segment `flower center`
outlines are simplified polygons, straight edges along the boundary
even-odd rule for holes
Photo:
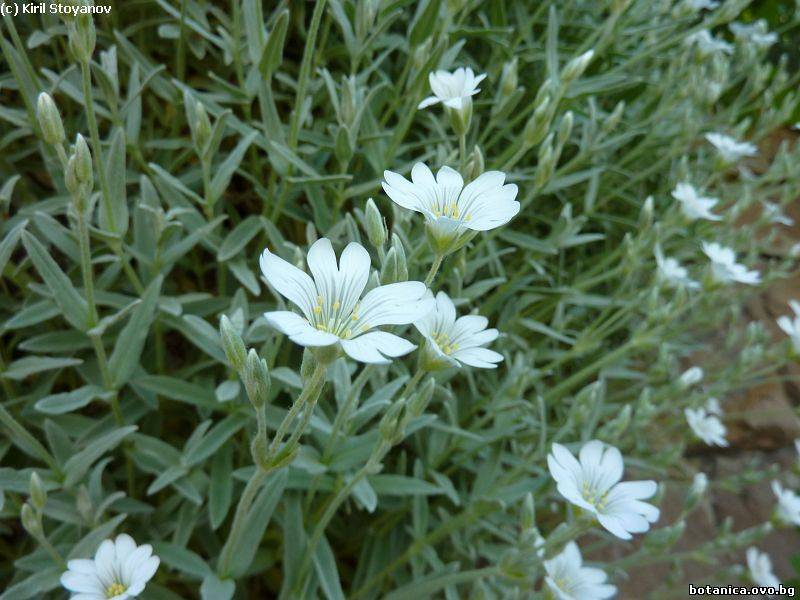
[[[123,584],[119,583],[110,584],[106,590],[106,598],[112,598],[125,592],[127,588]]]
[[[444,354],[449,355],[454,351],[458,350],[459,344],[451,341],[450,336],[444,332],[434,332],[431,337]]]
[[[597,510],[601,511],[606,507],[608,492],[600,493],[594,487],[587,482],[583,482],[582,494],[584,499],[590,504],[594,505]]]
[[[365,323],[359,323],[359,315],[360,303],[356,303],[352,310],[347,313],[343,308],[342,304],[337,298],[331,303],[319,295],[313,310],[313,320],[312,325],[321,331],[334,334],[343,339],[349,339],[353,336],[369,331],[369,325]]]

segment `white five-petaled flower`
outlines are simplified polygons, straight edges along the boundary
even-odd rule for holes
[[[688,275],[688,270],[679,263],[676,259],[669,257],[665,257],[662,252],[660,246],[655,245],[655,255],[657,266],[657,274],[659,279],[665,283],[674,287],[699,288],[699,283],[691,279]]]
[[[414,325],[427,341],[425,348],[427,363],[431,369],[465,365],[482,368],[496,368],[498,362],[503,361],[503,355],[484,347],[498,337],[497,329],[487,329],[488,321],[486,317],[478,315],[467,315],[457,318],[455,307],[451,299],[443,292],[438,292],[435,301],[435,308],[424,317],[415,321]]]
[[[433,308],[434,301],[425,297],[426,287],[422,282],[408,281],[375,287],[362,297],[370,273],[371,259],[365,248],[357,243],[350,243],[342,252],[338,264],[330,240],[322,237],[310,247],[306,261],[313,277],[266,249],[259,260],[262,272],[269,285],[299,308],[302,315],[289,311],[274,311],[265,313],[266,321],[301,346],[318,347],[340,344],[345,353],[355,360],[368,363],[384,364],[413,350],[416,346],[395,334],[373,329],[382,325],[399,325],[408,324],[422,317]]]
[[[772,481],[771,486],[774,493],[777,499],[776,512],[777,518],[787,524],[796,526],[800,525],[800,497],[792,490],[786,489],[777,481]]]
[[[655,481],[632,481],[620,482],[624,468],[622,456],[618,449],[593,439],[581,448],[578,461],[566,447],[554,442],[548,458],[548,466],[551,476],[555,479],[559,493],[571,503],[593,514],[604,528],[621,539],[631,539],[633,533],[644,533],[659,517],[659,509],[643,501],[653,496],[658,489]]]
[[[768,554],[761,552],[756,547],[750,547],[746,552],[746,557],[749,573],[752,580],[756,585],[770,587],[778,587],[781,585],[780,581],[773,573],[771,560]]]
[[[487,171],[465,186],[462,176],[452,168],[443,165],[435,177],[429,168],[422,163],[416,163],[411,172],[411,181],[392,171],[384,171],[383,190],[397,205],[424,214],[426,223],[440,250],[444,253],[452,251],[469,239],[474,232],[490,230],[508,223],[520,210],[520,204],[516,199],[518,189],[515,184],[505,184],[505,174],[499,171]]]
[[[685,41],[687,45],[695,45],[702,56],[707,56],[716,53],[732,54],[733,50],[732,45],[711,35],[709,31],[704,29],[696,32],[686,37]]]
[[[418,110],[441,102],[447,107],[457,110],[460,110],[470,102],[472,97],[480,91],[478,85],[486,76],[486,74],[475,75],[471,68],[458,68],[453,73],[442,70],[429,73],[429,84],[434,95],[427,97],[418,105]]]
[[[560,600],[603,600],[611,597],[617,592],[616,587],[606,582],[607,577],[603,569],[583,566],[583,560],[579,549],[575,541],[570,541],[561,552],[543,563],[546,574],[545,583],[556,598]]]
[[[702,244],[703,250],[710,260],[712,276],[719,283],[738,282],[750,285],[754,285],[760,283],[760,273],[755,270],[748,270],[746,266],[736,262],[736,256],[734,250],[730,248],[722,246],[714,242],[710,243],[704,242]]]
[[[726,430],[719,417],[709,412],[704,408],[693,409],[687,408],[684,412],[688,423],[695,435],[708,445],[714,445],[724,447],[728,446],[728,442],[725,438]]]
[[[699,219],[705,219],[714,221],[721,220],[721,217],[712,213],[711,210],[718,202],[716,198],[700,196],[694,186],[686,182],[682,182],[677,184],[676,188],[672,192],[672,196],[680,202],[680,207],[682,212],[686,218],[692,221]]]
[[[760,48],[768,48],[778,41],[778,34],[768,31],[768,25],[765,19],[760,19],[750,24],[745,24],[736,22],[729,24],[729,30],[733,33],[737,40],[749,42]]]
[[[119,534],[115,540],[108,539],[102,542],[96,552],[94,559],[74,559],[67,563],[68,570],[62,574],[60,579],[62,586],[72,593],[71,600],[125,600],[135,597],[143,591],[147,582],[153,577],[160,563],[159,558],[152,553],[152,547],[148,544],[137,546],[134,540],[127,534]]]
[[[758,150],[754,144],[747,142],[738,142],[735,138],[719,133],[714,133],[705,134],[705,139],[715,147],[723,161],[727,163],[734,163],[744,157],[751,157],[756,155]]]
[[[778,318],[777,321],[778,326],[788,335],[792,343],[795,352],[800,353],[800,302],[792,300],[788,303],[794,313],[794,317],[791,317],[784,315]]]
[[[681,374],[679,377],[679,383],[681,387],[688,388],[703,380],[704,372],[702,368],[697,366],[692,366]]]

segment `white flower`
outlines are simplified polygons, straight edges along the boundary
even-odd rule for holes
[[[717,150],[725,163],[734,163],[744,157],[750,157],[757,155],[757,148],[754,144],[747,142],[740,142],[729,136],[718,133],[709,133],[704,136]]]
[[[486,74],[475,75],[471,68],[458,68],[452,73],[442,70],[429,73],[429,80],[430,86],[434,95],[426,98],[418,105],[418,109],[422,109],[440,102],[451,109],[460,110],[471,101],[471,97],[479,92],[478,84],[485,78]]]
[[[790,226],[794,225],[794,220],[781,212],[781,205],[766,200],[762,200],[762,204],[765,216],[766,216],[770,223],[777,224],[781,224],[786,226]]]
[[[733,46],[725,41],[713,37],[708,30],[700,30],[686,37],[685,42],[688,45],[696,45],[701,55],[706,56],[719,52],[729,54],[733,53]]]
[[[405,339],[387,332],[372,329],[382,325],[407,325],[433,309],[434,300],[425,298],[426,287],[422,282],[408,281],[376,287],[361,298],[369,277],[371,264],[370,256],[364,247],[357,243],[350,243],[342,252],[338,264],[330,240],[322,237],[310,247],[306,261],[314,279],[300,269],[265,249],[259,262],[265,279],[275,290],[288,299],[300,309],[302,316],[290,311],[272,311],[264,314],[268,323],[302,346],[316,347],[340,344],[345,353],[355,360],[368,363],[385,364],[393,358],[405,355],[416,347]]]
[[[679,383],[682,387],[687,388],[698,383],[703,379],[704,373],[703,369],[694,365],[682,373],[679,378]]]
[[[503,355],[483,347],[498,338],[498,329],[487,329],[488,321],[486,317],[475,315],[467,315],[456,319],[456,311],[452,300],[443,292],[438,292],[435,301],[435,309],[422,318],[415,321],[414,325],[427,341],[426,350],[430,352],[429,359],[433,368],[459,367],[463,364],[483,368],[496,368],[498,362],[503,361]]]
[[[437,241],[440,251],[451,251],[466,241],[462,234],[467,234],[467,240],[473,232],[490,230],[503,225],[510,221],[520,210],[520,204],[516,199],[518,189],[515,184],[505,184],[505,174],[499,171],[487,171],[465,186],[461,175],[450,167],[443,166],[434,177],[430,169],[422,163],[416,163],[411,172],[411,181],[392,171],[384,171],[383,190],[398,205],[423,214],[430,232]]]
[[[717,281],[721,283],[736,282],[752,285],[760,283],[760,272],[753,270],[748,270],[747,267],[736,262],[736,256],[734,251],[730,248],[725,247],[713,242],[711,243],[703,242],[702,245],[704,252],[711,261],[712,276]]]
[[[699,283],[691,279],[688,275],[688,270],[679,263],[676,259],[664,256],[659,245],[655,245],[655,255],[657,266],[657,275],[660,280],[672,286],[676,287],[699,288]]]
[[[792,490],[784,489],[778,481],[772,481],[771,487],[777,499],[776,514],[778,519],[788,524],[797,526],[800,525],[800,497]]]
[[[67,562],[68,570],[62,574],[60,579],[62,586],[72,593],[71,600],[125,600],[135,597],[143,591],[147,582],[153,577],[160,563],[159,558],[152,554],[152,548],[148,543],[138,547],[135,542],[129,535],[119,534],[114,541],[108,539],[102,542],[96,552],[94,559],[74,559]]]
[[[721,219],[721,217],[710,212],[713,207],[718,203],[718,199],[709,197],[702,197],[692,185],[686,182],[682,182],[677,184],[676,188],[672,191],[672,196],[680,202],[681,211],[688,220],[705,219],[716,221]]]
[[[761,552],[756,547],[750,547],[746,552],[746,558],[751,579],[756,585],[770,587],[778,587],[781,585],[780,581],[774,574],[772,570],[772,564],[769,555]]]
[[[723,447],[728,446],[727,440],[725,439],[726,429],[718,417],[709,413],[704,408],[694,409],[688,408],[684,411],[687,422],[694,433],[703,441],[708,445],[715,445]]]
[[[793,318],[785,315],[778,318],[777,321],[778,326],[788,335],[796,352],[800,353],[800,303],[792,299],[789,303],[794,314]]]
[[[624,468],[622,456],[617,448],[593,440],[583,445],[579,454],[580,462],[562,445],[554,443],[548,459],[548,465],[551,476],[555,479],[559,493],[573,504],[593,514],[604,528],[621,539],[631,539],[631,533],[644,533],[659,517],[659,509],[643,500],[651,497],[657,492],[657,484],[653,481],[636,481],[620,482]]]
[[[561,553],[543,563],[546,574],[545,583],[556,598],[560,600],[603,600],[611,597],[617,592],[616,587],[606,582],[607,577],[604,571],[598,568],[587,567],[583,566],[583,560],[578,547],[574,541],[569,541]]]
[[[778,37],[776,33],[768,31],[768,24],[764,19],[760,19],[749,25],[736,22],[730,24],[729,28],[736,38],[738,40],[752,43],[759,48],[768,48],[778,41]]]

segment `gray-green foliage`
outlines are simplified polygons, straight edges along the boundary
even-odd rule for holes
[[[8,599],[56,597],[64,559],[91,556],[101,540],[121,530],[154,547],[163,564],[145,593],[148,598],[530,597],[542,585],[536,538],[568,541],[573,516],[548,475],[545,457],[553,441],[570,444],[597,438],[619,447],[638,477],[689,486],[694,469],[680,457],[691,440],[682,411],[773,374],[786,355],[741,313],[741,288],[706,286],[702,291],[671,290],[656,281],[654,246],[687,265],[695,279],[707,279],[701,240],[732,246],[769,281],[790,267],[773,253],[775,239],[765,215],[737,228],[733,221],[763,199],[784,204],[798,195],[800,154],[789,143],[740,169],[721,166],[703,133],[718,131],[757,143],[796,116],[798,77],[751,44],[736,41],[733,53],[701,54],[686,38],[704,28],[734,43],[726,24],[745,17],[746,0],[732,0],[703,13],[665,0],[470,1],[338,0],[299,2],[114,2],[111,16],[63,23],[55,15],[4,17],[0,74],[0,331],[2,544],[0,574]],[[509,225],[478,236],[446,259],[431,288],[449,292],[463,313],[477,311],[503,334],[493,347],[506,357],[497,370],[454,369],[418,378],[415,355],[373,368],[340,357],[324,372],[259,315],[285,305],[261,280],[257,260],[264,247],[297,264],[316,237],[365,244],[381,281],[424,280],[433,261],[419,216],[392,204],[379,187],[384,169],[407,173],[416,161],[459,168],[468,180],[495,168],[519,186],[522,211]],[[418,111],[431,71],[458,66],[485,72],[463,148],[440,107]],[[667,550],[683,528],[680,520],[608,572],[662,559],[675,566],[752,542],[752,536],[724,531],[696,554],[673,556]],[[683,180],[720,199],[721,222],[684,222],[669,192]],[[301,389],[308,399],[305,433],[289,427],[286,446],[270,446]],[[697,355],[707,373],[702,386],[680,390],[677,375]],[[598,529],[593,540],[604,546],[617,543]]]

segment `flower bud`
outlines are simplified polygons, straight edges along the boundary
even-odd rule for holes
[[[397,269],[397,281],[408,281],[408,270],[406,256],[403,244],[397,234],[392,234],[392,249],[394,249],[396,253]]]
[[[29,494],[31,503],[39,512],[43,509],[46,503],[47,497],[46,491],[38,474],[34,470],[31,474],[29,485]]]
[[[390,248],[384,257],[380,275],[380,284],[383,285],[398,282],[397,263],[397,253],[394,247],[390,247]]]
[[[512,61],[506,63],[503,67],[500,83],[501,94],[506,97],[511,96],[518,87],[518,58],[515,56]]]
[[[87,13],[79,13],[72,22],[68,24],[69,40],[69,46],[75,58],[82,63],[88,64],[90,61],[95,48],[96,40],[96,33],[95,28],[91,14]],[[76,3],[85,6],[93,6],[92,0],[80,0]]]
[[[268,398],[271,382],[268,368],[265,360],[260,358],[254,349],[251,349],[247,355],[244,370],[244,381],[246,390],[251,403],[257,408],[261,408],[266,402]]]
[[[652,226],[654,218],[654,200],[652,194],[645,199],[645,200],[640,211],[638,225],[640,232],[648,229]]]
[[[573,127],[574,119],[572,111],[568,111],[562,118],[558,131],[557,144],[559,148],[563,148],[571,133]]]
[[[58,110],[53,99],[49,94],[42,92],[39,96],[37,102],[37,119],[44,141],[51,145],[58,145],[64,142],[65,134],[63,124]]]
[[[604,134],[608,134],[616,128],[621,120],[626,105],[624,101],[620,101],[615,107],[610,116],[605,121],[602,126],[602,131]]]
[[[526,123],[523,132],[523,141],[527,147],[531,147],[541,142],[547,134],[549,128],[551,117],[549,111],[550,100],[548,96],[544,96],[544,100],[538,105],[531,116]]]
[[[565,86],[566,85],[578,78],[584,73],[594,56],[594,50],[592,49],[569,61],[561,73],[561,79]]]
[[[93,185],[92,157],[87,144],[82,135],[78,134],[76,140],[73,155],[69,158],[65,176],[65,183],[67,188],[73,195],[77,195],[82,191],[87,194],[92,189]]]
[[[81,485],[77,488],[76,495],[76,500],[75,502],[77,511],[85,523],[89,524],[93,524],[94,516],[92,502],[87,488],[85,485]]]
[[[449,118],[452,129],[459,136],[465,136],[468,131],[470,126],[473,108],[471,98],[463,98],[461,108],[457,109],[445,106],[445,111]]]
[[[369,241],[376,248],[382,248],[386,242],[388,234],[384,219],[372,198],[368,198],[365,209],[365,227]]]
[[[39,537],[43,534],[41,523],[39,519],[31,505],[27,503],[24,503],[21,509],[20,516],[21,524],[26,531],[34,537]]]
[[[555,156],[552,145],[552,139],[553,135],[551,132],[542,143],[539,149],[537,169],[535,175],[534,181],[536,189],[542,189],[550,179],[553,173],[555,166]]]
[[[485,171],[485,163],[483,154],[480,149],[479,146],[475,145],[467,161],[465,177],[468,181],[472,181],[478,178]]]
[[[401,399],[391,405],[382,418],[379,424],[379,432],[383,439],[390,444],[394,444],[400,441],[403,432],[399,426],[401,421],[401,416],[405,406],[405,399]]]
[[[248,357],[246,348],[240,335],[235,329],[227,315],[222,315],[220,322],[220,334],[224,351],[228,361],[234,370],[241,373],[245,366],[246,361]]]
[[[195,120],[193,129],[195,146],[198,154],[203,154],[211,137],[212,133],[211,123],[206,110],[202,103],[198,102],[195,105]]]
[[[535,505],[533,496],[531,492],[528,492],[524,497],[521,515],[520,527],[524,531],[534,528],[536,526],[535,515]]]
[[[372,31],[379,6],[379,0],[363,0],[356,3],[356,12],[355,27],[357,39],[363,42]]]
[[[693,509],[698,504],[705,494],[708,487],[708,479],[704,472],[699,472],[694,475],[692,483],[689,489],[684,502],[685,511],[687,512]]]
[[[428,377],[419,390],[409,401],[407,413],[409,419],[420,416],[428,406],[435,390],[435,381],[432,377]]]

